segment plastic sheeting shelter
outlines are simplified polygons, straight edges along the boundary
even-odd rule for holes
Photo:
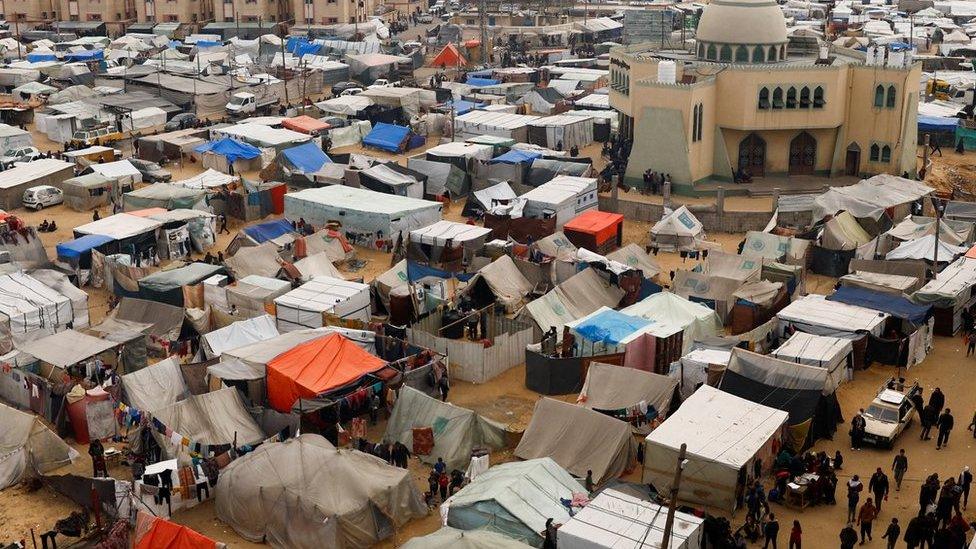
[[[404,386],[400,391],[387,424],[384,440],[398,441],[410,448],[414,448],[413,429],[432,427],[434,438],[434,445],[428,455],[416,455],[423,463],[433,464],[441,457],[450,469],[465,470],[471,458],[473,450],[477,448],[500,449],[506,445],[506,434],[504,426],[481,416],[470,410],[437,400],[408,386]]]
[[[908,321],[917,326],[924,324],[930,315],[932,306],[923,304],[917,304],[907,298],[868,289],[843,286],[826,298],[828,300],[882,312]]]
[[[184,305],[183,287],[199,284],[204,280],[216,274],[220,274],[225,270],[222,266],[203,263],[191,263],[183,267],[167,271],[159,271],[142,278],[138,282],[140,296],[148,300],[160,302],[180,307]]]
[[[888,174],[879,174],[854,185],[839,187],[833,187],[814,200],[813,219],[818,220],[845,210],[857,218],[879,219],[886,209],[909,204],[933,192],[932,188],[920,182]],[[896,222],[909,212],[905,209],[903,213],[894,217]]]
[[[848,379],[847,369],[852,367],[852,360],[853,346],[850,340],[835,337],[814,335],[796,331],[789,339],[772,352],[771,356],[784,361],[824,368],[828,371],[826,390],[831,392]]]
[[[332,126],[321,120],[305,115],[295,117],[283,120],[282,126],[288,129],[299,132],[314,135],[329,129]]]
[[[859,331],[865,331],[879,337],[889,315],[878,311],[826,299],[824,295],[810,294],[792,303],[777,313],[782,328],[792,325],[801,331],[814,334],[852,339],[859,338],[855,333]]]
[[[435,57],[430,64],[431,67],[445,69],[462,67],[467,65],[467,61],[456,45],[452,43],[448,43],[444,47]]]
[[[955,246],[945,242],[940,238],[937,242],[935,235],[927,235],[920,238],[901,243],[898,247],[885,254],[885,260],[923,260],[929,262],[949,263],[959,256],[964,254],[969,250],[969,246]],[[936,247],[938,249],[936,258]]]
[[[755,459],[761,459],[763,464],[772,464],[774,446],[788,418],[788,413],[743,399],[703,384],[684,402],[680,408],[648,435],[645,441],[645,455],[642,482],[653,484],[660,493],[667,493],[672,489],[675,463],[682,443],[687,444],[686,458],[689,462],[684,471],[678,493],[679,502],[704,505],[732,512],[736,507],[736,496],[740,470],[751,466]]]
[[[299,287],[275,299],[276,314],[278,326],[281,331],[289,331],[301,328],[317,328],[327,325],[325,315],[333,315],[342,319],[369,321],[369,285],[326,276],[318,276]]]
[[[62,243],[56,244],[56,252],[59,259],[74,263],[80,261],[82,257],[90,254],[93,249],[113,241],[114,239],[109,236],[94,234],[92,235],[87,235]]]
[[[157,183],[123,194],[123,200],[125,212],[131,212],[151,208],[163,208],[167,210],[178,209],[192,209],[204,200],[207,191],[200,189],[194,189],[182,186],[165,183]]]
[[[402,152],[406,145],[406,141],[410,132],[410,128],[380,122],[375,125],[370,133],[363,138],[363,145],[394,153]]]
[[[447,504],[447,525],[462,530],[489,530],[536,547],[541,547],[543,539],[541,534],[545,529],[546,520],[551,518],[554,522],[565,524],[570,518],[567,508],[561,503],[561,499],[572,499],[574,493],[585,493],[585,488],[551,458],[542,458],[527,461],[506,463],[494,466],[449,498]]]
[[[471,531],[464,531],[449,527],[444,527],[439,530],[425,536],[414,537],[401,545],[401,549],[528,549],[530,546],[510,538],[504,535],[488,531],[475,530]]]
[[[35,473],[43,474],[69,463],[78,457],[78,453],[46,426],[41,419],[33,414],[22,412],[0,402],[0,424],[4,425],[0,432],[0,490],[16,484]]]
[[[201,336],[201,344],[207,358],[218,357],[225,351],[266,340],[279,335],[275,323],[275,319],[271,316],[266,314],[245,320],[234,322],[227,326],[210,332]]]
[[[594,142],[592,118],[567,115],[555,115],[537,119],[529,123],[528,136],[528,142],[552,149],[567,151],[574,147],[582,148]]]
[[[18,345],[18,349],[50,365],[63,369],[117,347],[118,343],[69,329]]]
[[[592,362],[588,367],[586,377],[577,401],[584,407],[602,411],[613,411],[636,407],[641,402],[653,407],[662,415],[668,414],[674,405],[673,401],[679,382],[676,378],[617,365]]]
[[[0,208],[9,211],[22,206],[22,199],[24,191],[31,187],[41,185],[50,185],[60,188],[63,181],[74,176],[74,164],[55,159],[40,159],[11,168],[3,171],[3,177],[0,181]]]
[[[186,385],[178,363],[173,358],[168,358],[135,372],[123,375],[121,379],[126,396],[125,402],[137,409],[147,411],[152,411],[171,405],[189,396],[190,392]]]
[[[579,248],[585,248],[600,253],[607,253],[617,248],[622,244],[624,215],[594,210],[587,210],[563,225],[563,232],[570,241]]]
[[[666,213],[651,229],[651,246],[660,250],[673,252],[682,251],[695,251],[701,248],[705,238],[704,228],[700,221],[688,210],[686,206],[682,206],[670,213]]]
[[[86,211],[108,205],[117,196],[118,186],[115,181],[94,173],[68,179],[62,182],[62,189],[64,193],[64,201],[67,206],[77,211]]]
[[[165,425],[189,439],[206,445],[255,444],[265,439],[266,435],[259,427],[246,408],[238,390],[232,387],[226,387],[213,392],[189,396],[185,399],[167,406],[153,409],[151,414]],[[170,458],[175,457],[179,452],[177,447],[164,439],[163,446]],[[188,448],[183,448],[182,452],[189,452]]]
[[[309,142],[297,146],[284,149],[281,153],[292,167],[296,168],[299,173],[309,174],[319,171],[325,163],[330,163],[331,159],[313,142]]]
[[[139,528],[139,521],[136,528],[137,536],[134,540],[133,549],[217,549],[219,545],[215,541],[185,526],[172,522],[161,517],[153,517],[147,514],[146,516],[150,523],[145,529]],[[220,544],[221,549],[225,546]]]
[[[629,424],[595,411],[579,406],[548,398],[542,398],[536,403],[531,420],[513,454],[522,459],[550,458],[577,477],[585,477],[588,470],[593,472],[593,478],[598,484],[610,479],[619,477],[636,458],[636,447]]]
[[[387,363],[364,350],[353,341],[339,334],[330,335],[298,345],[272,359],[267,365],[268,400],[271,406],[282,413],[289,413],[296,402],[301,398],[309,399],[357,381],[366,375],[382,369]]]
[[[607,284],[593,269],[586,269],[568,279],[541,297],[528,303],[525,310],[544,332],[555,326],[558,334],[562,333],[563,326],[567,323],[581,318],[596,311],[601,307],[616,307],[625,294],[620,288]]]
[[[392,536],[396,528],[415,518],[425,516],[428,512],[408,470],[390,466],[378,458],[353,450],[338,450],[321,436],[305,434],[285,442],[264,444],[252,452],[235,460],[221,472],[216,498],[216,515],[244,538],[253,542],[266,542],[272,547],[286,549],[318,549],[322,547],[366,548]]]
[[[209,153],[221,155],[231,164],[239,160],[250,160],[261,156],[261,150],[252,145],[225,137],[196,147],[194,151],[198,153]]]
[[[653,321],[649,332],[660,337],[665,337],[679,331],[683,332],[682,341],[682,352],[688,352],[694,341],[722,334],[722,324],[715,311],[700,304],[694,303],[670,292],[659,292],[621,310],[622,313]]]
[[[17,272],[0,276],[0,345],[6,353],[10,351],[9,345],[12,341],[25,341],[64,330],[74,321],[72,304],[68,298],[28,275]]]

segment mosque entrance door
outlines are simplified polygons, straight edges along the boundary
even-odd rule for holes
[[[753,177],[764,177],[765,169],[766,143],[759,135],[752,133],[740,142],[739,147],[739,159],[738,164],[739,168],[744,169]]]
[[[852,143],[846,150],[845,175],[852,176],[859,176],[860,148],[856,143]]]
[[[808,175],[813,173],[816,159],[816,141],[808,132],[802,132],[790,142],[789,165],[789,175]]]

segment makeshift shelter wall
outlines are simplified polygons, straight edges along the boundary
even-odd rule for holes
[[[577,401],[586,408],[601,410],[616,410],[634,407],[643,402],[653,407],[663,415],[668,414],[672,407],[672,399],[680,381],[671,377],[617,365],[594,362],[590,362],[585,380]]]
[[[531,326],[523,322],[502,317],[493,317],[491,331],[494,335],[488,338],[493,344],[487,348],[482,342],[447,338],[438,335],[443,325],[441,315],[434,313],[413,324],[408,330],[408,339],[416,345],[434,350],[448,357],[452,378],[475,383],[485,383],[524,361],[525,347],[534,341],[534,332]]]
[[[153,416],[158,419],[165,425],[189,439],[206,445],[245,444],[256,444],[267,438],[245,407],[238,390],[232,387],[225,388],[200,395],[192,395],[184,400],[153,410]],[[156,437],[170,458],[175,457],[182,452],[186,453],[190,450],[186,448],[181,449],[174,445],[163,436]]]
[[[0,421],[5,426],[0,432],[0,491],[21,481],[25,476],[37,473],[44,473],[71,462],[78,456],[78,452],[69,446],[52,431],[45,426],[41,420],[32,414],[22,412],[0,402]]]

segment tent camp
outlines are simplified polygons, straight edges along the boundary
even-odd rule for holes
[[[263,341],[279,335],[274,319],[271,315],[265,314],[256,317],[234,322],[227,326],[210,332],[201,336],[201,347],[207,359],[218,357],[225,351]]]
[[[448,526],[461,530],[486,530],[502,534],[535,547],[541,547],[547,518],[564,525],[570,518],[567,507],[561,503],[561,499],[571,500],[574,493],[582,493],[586,490],[568,473],[549,457],[527,461],[506,463],[494,466],[450,497],[445,504]]]
[[[203,209],[202,204],[206,194],[205,190],[192,188],[166,183],[157,183],[123,194],[124,211],[129,212],[151,208],[163,208],[167,210],[178,209],[191,209],[198,208]]]
[[[651,247],[664,251],[676,252],[681,251],[695,251],[701,248],[705,238],[704,228],[700,221],[688,210],[686,206],[682,206],[677,209],[664,215],[651,229]]]
[[[341,319],[369,321],[370,309],[369,285],[326,276],[316,276],[299,287],[275,299],[276,316],[278,328],[283,332],[304,328],[316,328],[328,325],[326,316],[331,315]]]
[[[267,443],[234,461],[220,473],[220,489],[216,491],[216,512],[218,517],[248,541],[268,543],[271,547],[283,549],[316,549],[324,547],[367,548],[393,535],[394,530],[412,519],[427,515],[427,510],[408,470],[393,467],[376,457],[353,450],[338,450],[319,435],[304,434],[280,443]]]
[[[80,455],[47,427],[37,415],[20,411],[0,402],[0,422],[4,427],[0,431],[0,491],[36,474],[45,474],[52,470],[70,463]]]
[[[621,475],[636,458],[636,447],[629,424],[584,407],[548,398],[542,398],[536,403],[531,420],[513,454],[522,459],[550,458],[577,477],[585,477],[588,471],[592,471],[594,481],[599,484]]]
[[[578,397],[577,402],[584,407],[608,413],[639,408],[642,402],[646,407],[652,407],[663,416],[668,415],[672,408],[676,408],[679,401],[674,400],[679,382],[676,378],[622,366],[595,362],[590,362],[584,383]]]
[[[483,530],[464,531],[449,527],[444,527],[431,534],[412,538],[399,547],[403,549],[528,549],[530,546],[503,535],[489,531]]]
[[[428,428],[432,429],[434,443],[427,454],[415,454],[423,463],[433,464],[441,457],[450,469],[466,470],[474,449],[500,449],[506,446],[506,431],[503,425],[480,416],[473,411],[440,401],[405,385],[400,391],[387,424],[384,440],[401,442],[409,449],[415,449],[414,433]]]
[[[238,390],[232,387],[225,387],[218,390],[198,395],[190,395],[185,399],[169,405],[152,409],[153,416],[165,425],[193,441],[210,446],[253,444],[261,443],[266,437],[248,411]],[[169,459],[181,454],[189,451],[172,443],[164,436],[156,436]]]
[[[893,221],[899,221],[909,213],[908,205],[932,192],[932,188],[920,182],[888,174],[879,174],[849,186],[834,186],[814,200],[813,219],[818,221],[828,215],[833,215],[841,211],[846,211],[858,218],[878,219],[884,214],[886,209],[893,209]]]
[[[788,413],[734,396],[704,384],[686,400],[679,409],[648,435],[645,441],[645,455],[642,482],[652,484],[662,493],[668,493],[672,488],[675,464],[681,444],[687,444],[686,465],[678,493],[678,501],[733,511],[737,508],[738,485],[746,479],[740,479],[740,470],[750,467],[755,459],[761,459],[764,466],[772,464],[783,426],[787,423]]]
[[[350,243],[381,249],[394,244],[401,233],[427,226],[441,219],[442,207],[440,203],[345,186],[335,185],[319,188],[307,189],[285,195],[285,214],[290,219],[302,218],[316,226],[324,226],[330,221],[342,221],[342,231]]]
[[[22,199],[25,190],[31,187],[41,185],[50,185],[60,188],[63,181],[74,176],[74,164],[56,159],[39,159],[34,161],[15,166],[4,171],[2,181],[0,181],[0,208],[9,211],[22,206]]]
[[[856,339],[861,337],[855,333],[865,331],[879,337],[889,315],[878,311],[826,299],[823,295],[811,294],[794,301],[776,314],[780,321],[780,329],[784,331],[791,326],[801,331],[813,334]]]

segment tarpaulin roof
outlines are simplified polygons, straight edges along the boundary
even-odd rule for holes
[[[74,259],[79,258],[86,253],[90,252],[91,250],[114,240],[112,237],[98,234],[85,235],[76,239],[62,243],[57,244],[56,249],[58,258]]]
[[[64,61],[69,62],[84,62],[104,59],[104,50],[83,50],[85,51],[70,52],[64,55]]]
[[[260,156],[261,152],[258,148],[252,145],[234,140],[230,138],[225,138],[218,140],[209,142],[196,147],[194,151],[200,153],[205,153],[210,152],[224,156],[230,162],[235,162],[241,159],[249,160]]]
[[[498,163],[511,164],[530,163],[536,159],[542,157],[542,154],[537,152],[513,149],[490,160],[488,164],[500,164]]]
[[[431,62],[429,66],[436,67],[444,67],[448,68],[462,66],[466,66],[467,63],[463,55],[454,43],[448,43],[435,57]]]
[[[640,317],[628,315],[612,309],[605,307],[594,314],[584,318],[573,326],[574,330],[581,336],[589,341],[602,342],[609,345],[617,345],[626,341],[635,333],[650,325],[652,321]]]
[[[878,219],[887,208],[912,202],[932,192],[932,188],[920,182],[888,174],[880,174],[846,187],[833,187],[814,200],[813,219],[818,220],[843,210],[850,212],[854,217]]]
[[[456,116],[457,115],[462,115],[477,109],[483,105],[483,103],[474,102],[465,100],[460,100],[456,101],[448,101],[440,105],[441,108],[446,109],[453,109]]]
[[[253,318],[234,322],[225,327],[210,332],[201,336],[205,343],[205,348],[209,357],[219,356],[225,351],[266,340],[279,335],[274,317],[266,314]]]
[[[670,292],[659,292],[621,310],[625,314],[638,316],[656,322],[647,331],[659,337],[666,337],[683,330],[683,350],[686,352],[694,341],[719,334],[722,330],[722,323],[714,310]]]
[[[305,115],[284,119],[282,125],[286,128],[304,133],[310,133],[319,132],[331,128],[330,124],[318,119]]]
[[[854,305],[887,313],[895,317],[908,320],[917,325],[923,324],[929,315],[931,309],[931,305],[918,305],[907,298],[887,293],[849,286],[842,286],[826,299],[829,300]]]
[[[258,243],[263,243],[274,239],[286,234],[293,233],[295,230],[287,220],[282,219],[264,222],[246,227],[242,230],[252,239]]]
[[[522,302],[525,297],[534,289],[534,285],[520,272],[513,259],[508,255],[503,255],[480,269],[478,273],[484,280],[495,295],[495,300],[505,305],[508,310],[515,310]]]
[[[411,130],[407,127],[400,126],[379,122],[374,127],[370,133],[363,138],[363,145],[370,146],[389,152],[400,152],[405,139]]]
[[[623,222],[624,216],[620,214],[595,210],[589,210],[580,214],[569,221],[563,227],[563,231],[575,231],[597,236],[600,242],[616,234],[617,226]]]
[[[491,229],[447,220],[440,220],[431,225],[410,232],[410,240],[416,243],[441,246],[445,246],[451,243],[464,243],[484,238],[491,233]]]
[[[919,238],[901,243],[898,247],[886,254],[885,259],[890,260],[898,259],[936,261],[947,263],[953,260],[958,256],[968,252],[969,246],[954,246],[941,239],[936,240],[934,233]],[[938,246],[938,258],[934,251]]]
[[[952,117],[924,116],[919,114],[918,119],[918,130],[937,131],[945,131],[954,132],[959,123],[959,119]]]
[[[607,254],[606,259],[628,266],[628,267],[641,270],[645,278],[651,279],[661,272],[661,268],[657,263],[644,249],[641,245],[632,242],[624,246]]]
[[[815,335],[797,331],[790,338],[770,354],[778,359],[805,365],[826,368],[828,372],[826,391],[832,392],[847,379],[844,369],[848,366],[848,358],[853,352],[853,343],[847,339]]]
[[[546,331],[554,326],[561,335],[564,325],[596,311],[602,307],[616,307],[625,292],[619,288],[606,283],[594,270],[588,268],[572,276],[541,297],[527,304],[526,309],[542,330]]]
[[[68,329],[48,336],[19,344],[18,349],[29,354],[42,361],[57,367],[63,368],[85,360],[117,346],[117,343]]]
[[[501,81],[494,79],[480,78],[468,76],[466,83],[471,86],[476,87],[482,87],[498,85]]]
[[[288,413],[299,398],[311,398],[355,381],[367,374],[377,371],[385,366],[386,362],[364,350],[354,342],[339,334],[331,334],[325,337],[304,343],[279,355],[267,364],[268,401],[279,412]]]
[[[125,402],[139,410],[150,411],[163,408],[175,403],[189,395],[189,390],[186,385],[179,365],[174,358],[170,357],[137,371],[123,375],[121,379],[126,396]]]
[[[872,309],[851,305],[835,300],[827,300],[824,295],[810,294],[792,302],[776,314],[780,321],[797,325],[804,331],[818,335],[826,335],[838,337],[844,337],[860,330],[865,330],[879,336],[888,315]]]
[[[640,370],[623,366],[596,362],[592,362],[588,367],[586,377],[577,401],[587,408],[606,411],[635,407],[642,402],[654,407],[662,415],[668,414],[672,403],[672,398],[679,382],[678,378]]]
[[[79,454],[45,425],[40,418],[33,414],[20,411],[0,402],[0,422],[3,426],[0,432],[0,490],[17,483],[25,476],[36,470],[42,474],[73,461]]]
[[[254,444],[266,439],[265,435],[247,410],[239,392],[234,387],[225,387],[219,390],[199,395],[192,395],[183,400],[164,407],[152,409],[152,414],[166,426],[194,441],[207,445],[244,444]]]
[[[139,539],[135,540],[134,549],[208,549],[217,547],[215,541],[185,526],[172,522],[161,517],[151,517],[151,524],[148,529]]]
[[[505,535],[486,530],[464,530],[447,527],[443,527],[435,532],[424,536],[414,537],[399,547],[403,549],[528,549],[532,546],[522,543]]]
[[[292,164],[304,173],[313,173],[319,171],[324,164],[332,162],[330,158],[313,142],[308,142],[303,144],[283,150],[282,153]]]

